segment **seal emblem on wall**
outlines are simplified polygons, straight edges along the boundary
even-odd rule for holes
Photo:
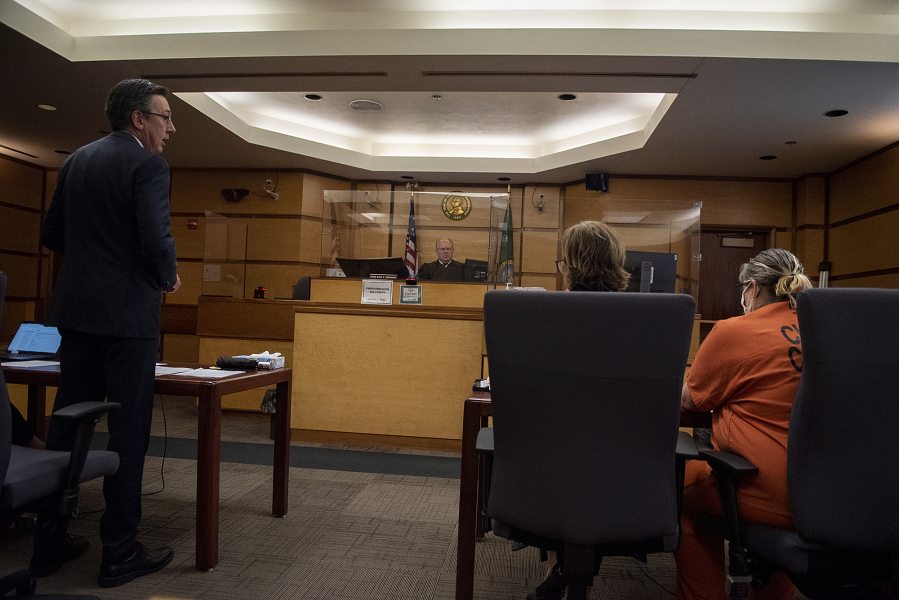
[[[460,192],[452,192],[444,197],[442,205],[442,209],[445,216],[451,220],[458,221],[465,219],[470,214],[472,206],[471,199]]]

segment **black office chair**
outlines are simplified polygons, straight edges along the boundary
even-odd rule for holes
[[[294,287],[292,299],[301,300],[310,300],[311,281],[311,277],[306,276],[299,279],[297,283]]]
[[[0,485],[0,528],[5,530],[25,511],[37,509],[38,503],[61,493],[60,514],[75,514],[80,483],[117,472],[120,457],[113,451],[89,451],[95,424],[106,411],[118,408],[120,404],[99,402],[75,404],[54,413],[51,418],[68,419],[78,422],[78,427],[72,452],[42,450],[13,445],[11,433],[11,406],[5,379],[0,370]],[[0,579],[0,598],[15,589],[22,597],[34,592],[35,582],[27,571],[20,571]],[[6,275],[0,271],[0,313],[2,309],[6,286]],[[58,596],[58,598],[87,598],[74,596]],[[55,596],[39,596],[46,600]]]
[[[725,509],[724,521],[705,516],[697,524],[728,536],[730,549],[731,598],[745,598],[751,586],[762,586],[770,569],[783,569],[803,595],[813,600],[833,598],[881,598],[891,584],[894,598],[899,592],[899,340],[899,289],[812,289],[802,292],[797,299],[797,313],[802,342],[802,373],[792,409],[788,441],[788,487],[795,532],[739,520],[736,501],[740,475],[758,470],[749,461],[726,452],[703,452],[717,474]]]
[[[490,291],[485,296],[484,317],[493,410],[493,463],[486,508],[494,534],[560,553],[569,599],[585,598],[604,555],[644,556],[649,553],[674,551],[678,538],[678,491],[682,487],[683,461],[676,468],[676,447],[680,441],[691,447],[690,435],[679,436],[680,396],[696,308],[691,296],[670,294],[527,292]],[[482,451],[489,432],[480,437]]]

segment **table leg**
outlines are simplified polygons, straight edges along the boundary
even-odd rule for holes
[[[46,386],[29,384],[27,387],[27,414],[26,419],[32,433],[41,440],[45,442],[47,421],[46,416]]]
[[[215,384],[203,382],[200,386],[198,413],[198,443],[196,527],[196,566],[197,570],[210,571],[215,567],[218,559],[220,468],[221,418],[221,396],[216,390]]]
[[[276,393],[277,395],[275,417],[274,466],[272,506],[272,516],[277,517],[282,517],[286,515],[288,507],[288,484],[289,474],[291,395],[290,381],[277,384]]]
[[[459,513],[457,552],[456,600],[471,600],[473,596],[473,587],[478,500],[477,496],[478,480],[478,460],[475,447],[477,435],[480,428],[480,417],[473,404],[466,402],[464,407],[463,418]]]

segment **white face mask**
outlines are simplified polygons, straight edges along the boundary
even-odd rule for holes
[[[751,287],[751,282],[749,286],[748,284],[741,294],[741,298],[740,303],[745,315],[752,311],[752,299],[748,305],[744,303],[745,290]]]

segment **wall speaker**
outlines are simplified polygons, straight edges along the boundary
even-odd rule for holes
[[[609,175],[604,173],[598,174],[586,174],[586,190],[608,192],[609,190]]]

